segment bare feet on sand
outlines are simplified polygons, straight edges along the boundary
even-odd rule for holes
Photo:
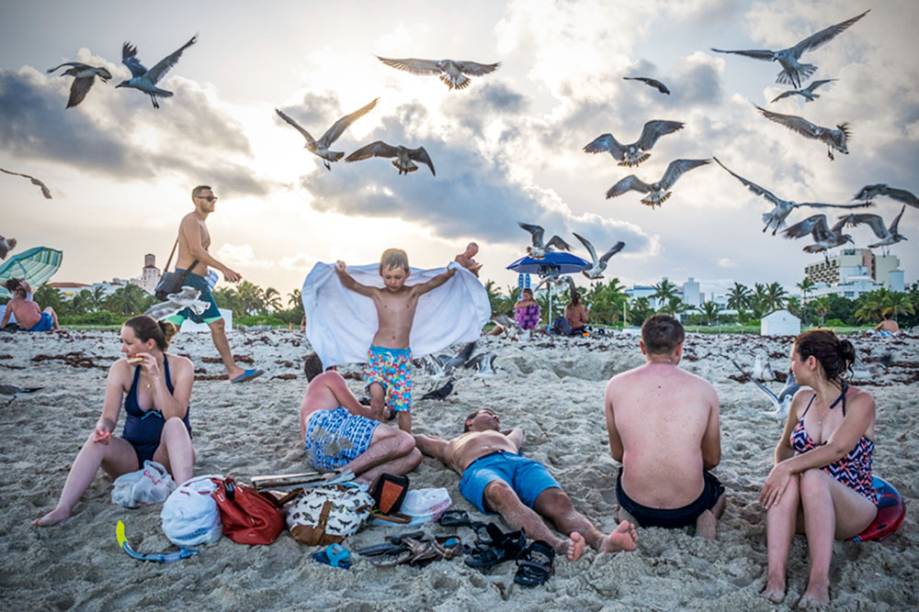
[[[717,520],[715,516],[709,509],[700,514],[696,521],[696,534],[702,538],[712,540],[716,539],[717,533]]]
[[[821,609],[829,607],[830,601],[828,585],[822,585],[816,586],[812,584],[808,584],[806,591],[796,604],[796,609]]]
[[[583,535],[577,532],[573,532],[569,535],[569,539],[565,541],[563,547],[557,552],[564,552],[568,560],[575,561],[579,559],[583,553],[586,547],[586,541]]]
[[[69,511],[59,508],[55,508],[55,509],[32,522],[33,526],[51,526],[67,520],[71,516]]]
[[[761,595],[766,599],[772,603],[779,604],[784,600],[785,596],[786,587],[784,579],[776,578],[769,578],[765,587],[761,592]]]
[[[608,535],[601,540],[598,548],[601,553],[612,553],[620,551],[630,551],[635,549],[637,545],[637,532],[635,526],[628,521],[621,521],[616,528]]]

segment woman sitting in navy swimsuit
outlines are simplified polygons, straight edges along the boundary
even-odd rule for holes
[[[848,340],[840,340],[829,330],[814,330],[798,335],[791,352],[791,367],[798,383],[809,388],[800,390],[793,400],[784,430],[775,451],[775,464],[763,486],[759,500],[767,512],[767,539],[768,573],[764,596],[777,604],[785,597],[786,567],[792,539],[796,531],[805,533],[809,551],[810,569],[807,586],[799,604],[829,604],[829,573],[834,539],[847,539],[859,534],[873,521],[877,513],[876,494],[872,486],[872,456],[874,448],[875,404],[872,394],[848,385],[844,378],[855,358],[855,349]]]
[[[73,508],[94,479],[100,465],[112,478],[142,468],[145,460],[152,459],[167,467],[177,484],[192,478],[195,455],[192,445],[189,418],[189,402],[194,376],[194,365],[188,358],[165,354],[169,341],[177,329],[172,323],[158,322],[147,315],[129,319],[121,329],[121,352],[126,355],[110,367],[107,379],[105,398],[101,417],[74,461],[55,510],[34,521],[35,525],[46,526],[58,523],[68,518]],[[121,438],[113,436],[123,400],[126,416]]]

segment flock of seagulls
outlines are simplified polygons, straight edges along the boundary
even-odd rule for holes
[[[537,259],[543,259],[548,252],[571,251],[571,246],[559,235],[553,235],[548,242],[544,242],[545,230],[542,226],[518,222],[519,226],[530,234],[532,243],[525,248],[528,256]],[[591,267],[581,272],[590,280],[597,280],[603,277],[610,259],[624,248],[625,242],[619,241],[599,256],[595,247],[588,239],[576,233],[572,234],[582,243],[588,252],[591,262]]]

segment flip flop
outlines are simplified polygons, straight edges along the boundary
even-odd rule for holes
[[[351,556],[348,549],[339,544],[329,544],[328,546],[312,554],[313,559],[321,563],[326,564],[332,567],[347,569],[351,568]]]
[[[235,378],[230,381],[233,383],[242,383],[247,382],[256,378],[264,374],[264,370],[258,369],[246,369],[243,373],[239,375]]]
[[[549,544],[541,540],[537,540],[530,544],[523,552],[522,556],[517,561],[518,568],[513,581],[522,586],[530,588],[545,584],[554,571],[553,564],[555,552]]]

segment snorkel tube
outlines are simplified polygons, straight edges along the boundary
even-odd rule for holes
[[[170,563],[189,558],[198,554],[199,551],[195,548],[188,548],[182,547],[178,551],[159,553],[141,553],[134,550],[130,545],[125,534],[125,527],[122,520],[118,520],[116,527],[116,539],[121,549],[132,558],[141,561],[147,561],[159,563]]]

